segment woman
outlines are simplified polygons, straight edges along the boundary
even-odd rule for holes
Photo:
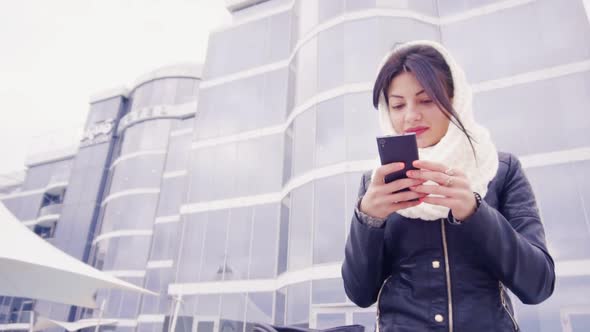
[[[471,93],[464,74],[444,47],[432,41],[415,41],[398,46],[385,60],[379,71],[373,90],[373,102],[378,111],[383,134],[388,135],[416,132],[420,159],[413,164],[419,170],[407,172],[408,178],[384,184],[384,176],[405,167],[396,163],[381,166],[363,175],[357,204],[346,246],[342,273],[346,294],[357,306],[368,307],[377,301],[377,329],[382,332],[407,331],[517,331],[518,327],[506,288],[510,289],[524,304],[537,304],[548,298],[553,292],[555,280],[554,263],[546,247],[544,232],[532,190],[518,159],[509,153],[497,152],[487,130],[475,122],[471,108]]]

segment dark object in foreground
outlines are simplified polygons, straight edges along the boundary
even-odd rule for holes
[[[365,332],[365,327],[361,325],[356,324],[352,325],[339,326],[327,329],[315,329],[299,327],[289,326],[277,326],[264,323],[255,323],[253,330],[255,332]]]

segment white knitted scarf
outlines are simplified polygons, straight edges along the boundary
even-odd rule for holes
[[[436,49],[445,59],[451,71],[454,87],[453,107],[457,112],[464,126],[474,139],[473,143],[477,157],[477,163],[474,157],[472,149],[466,136],[456,125],[450,123],[446,134],[437,144],[424,148],[419,148],[419,156],[421,160],[427,160],[441,163],[451,168],[461,170],[466,174],[472,190],[479,193],[483,198],[486,194],[489,182],[495,177],[498,167],[498,154],[487,129],[475,122],[472,110],[472,92],[464,73],[449,53],[441,44],[426,40],[419,40],[406,43],[396,48],[386,56],[380,66],[380,69],[392,54],[407,47],[415,45],[429,45]],[[427,220],[436,220],[448,216],[449,208],[425,203],[396,212],[401,215],[408,218]],[[390,119],[387,105],[382,92],[378,104],[379,121],[383,135],[398,135],[394,128]],[[429,180],[426,185],[437,184]],[[374,169],[372,175],[376,174]]]

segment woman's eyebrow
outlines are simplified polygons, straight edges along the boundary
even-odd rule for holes
[[[403,98],[405,97],[402,96],[391,94],[390,97]],[[425,92],[425,90],[423,90],[419,91],[419,92],[414,95],[417,96]]]

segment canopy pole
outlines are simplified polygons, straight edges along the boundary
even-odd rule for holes
[[[169,332],[175,332],[177,320],[180,308],[180,304],[182,300],[182,295],[177,295],[179,296],[173,296],[173,300],[175,303],[175,308],[173,314],[172,321],[171,323]]]
[[[99,332],[100,325],[101,323],[101,318],[102,320],[105,304],[105,299],[103,299],[101,303],[100,309],[99,310],[99,314],[96,327],[95,328],[95,332]]]
[[[35,315],[35,311],[33,310],[31,310],[30,313],[30,321],[29,332],[34,332]]]

